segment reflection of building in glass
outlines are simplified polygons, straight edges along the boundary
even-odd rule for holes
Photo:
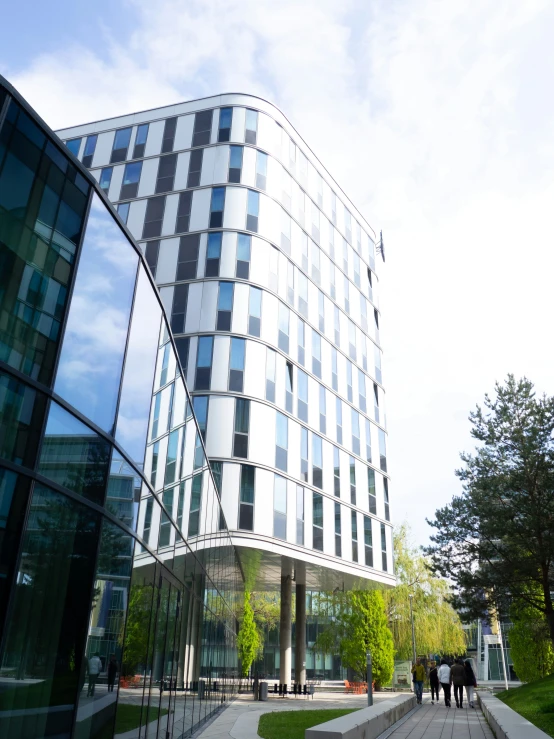
[[[281,592],[280,634],[270,633],[262,670],[288,684],[318,675],[340,677],[340,667],[330,657],[321,665],[311,650],[314,621],[305,614],[306,592],[394,584],[386,444],[385,396],[382,381],[375,233],[285,117],[275,106],[250,95],[226,94],[88,124],[58,132],[61,138],[91,172],[140,246],[159,289],[193,401],[200,432],[194,441],[193,471],[200,467],[204,443],[221,497],[223,512],[252,590]],[[207,501],[200,474],[177,487],[174,480],[175,459],[182,440],[176,429],[165,435],[174,399],[172,386],[163,375],[156,379],[144,470],[154,491],[184,513],[189,544],[198,555],[217,545],[217,537],[205,535],[200,514]],[[159,534],[148,508],[142,525],[150,538]],[[161,558],[173,543],[160,528],[158,545]],[[161,372],[173,373],[170,356],[161,358]],[[294,626],[290,603],[293,590],[298,604]],[[306,634],[307,640],[295,639],[295,629]]]
[[[240,601],[244,583],[236,550],[232,544],[163,308],[140,251],[124,230],[95,182],[9,84],[0,77],[0,735],[4,739],[27,737],[106,737],[111,735],[177,737],[190,734],[234,693],[237,674],[236,603]],[[144,465],[153,386],[169,401],[156,421],[162,491],[152,488],[154,462]],[[194,547],[188,543],[194,518]]]

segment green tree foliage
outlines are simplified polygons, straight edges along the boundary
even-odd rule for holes
[[[320,608],[334,614],[327,628],[317,638],[316,649],[325,653],[336,653],[340,655],[343,666],[350,667],[359,679],[365,679],[366,671],[366,653],[371,650],[373,669],[373,675],[376,685],[386,684],[392,677],[394,666],[394,646],[391,632],[388,627],[383,597],[380,591],[352,591],[335,595],[331,594],[321,597]]]
[[[373,676],[377,685],[385,684],[391,680],[394,668],[394,646],[391,632],[388,627],[383,598],[381,591],[353,591],[351,599],[352,610],[349,616],[347,633],[341,644],[341,658],[344,665],[353,669],[355,673],[363,677],[366,671],[366,654],[369,650],[372,654],[373,670]]]
[[[244,605],[242,615],[242,619],[237,637],[237,641],[238,655],[241,662],[242,673],[242,677],[247,677],[252,663],[260,649],[261,645],[261,640],[254,618],[254,612],[251,603],[251,592],[245,589],[244,598]]]
[[[410,608],[410,594],[413,598],[413,607],[416,648],[418,654],[458,655],[466,652],[466,641],[460,618],[449,602],[450,590],[448,583],[443,579],[435,575],[427,558],[409,542],[409,528],[403,524],[394,531],[395,571],[397,582],[397,587],[383,592],[388,621],[394,638],[395,654],[396,659],[412,659],[412,638]]]
[[[543,615],[538,615],[536,610],[528,606],[512,608],[513,625],[509,632],[510,650],[516,673],[522,681],[527,682],[538,680],[554,672],[554,651],[550,637],[547,623]]]
[[[125,647],[123,655],[122,674],[126,676],[135,674],[139,665],[145,662],[148,649],[149,630],[153,604],[152,603],[153,589],[151,583],[145,584],[135,584],[131,586],[129,594],[129,601],[125,640]]]
[[[550,637],[554,642],[554,609],[552,597],[554,583],[554,397],[537,397],[532,383],[525,378],[517,380],[510,374],[505,383],[496,385],[494,397],[485,396],[484,409],[478,406],[470,416],[472,436],[480,443],[475,453],[460,455],[465,467],[455,472],[463,484],[463,492],[444,508],[437,510],[435,520],[428,522],[437,532],[431,537],[432,545],[425,550],[432,557],[434,566],[442,575],[450,577],[456,586],[452,604],[463,611],[463,617],[469,621],[477,617],[488,618],[492,609],[506,614],[512,605],[528,606],[547,621]]]
[[[280,594],[277,592],[256,591],[251,593],[250,601],[254,614],[254,619],[259,630],[263,632],[266,630],[270,631],[275,628],[279,624],[280,614]],[[293,621],[294,619],[294,602],[292,609]]]

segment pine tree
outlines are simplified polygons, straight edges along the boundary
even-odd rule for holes
[[[479,443],[475,453],[460,455],[466,466],[456,473],[463,483],[463,493],[437,512],[435,520],[428,523],[436,529],[426,553],[432,557],[435,569],[454,581],[455,591],[452,602],[468,622],[479,617],[488,619],[493,611],[506,614],[514,604],[527,606],[546,619],[551,639],[554,643],[554,489],[554,397],[537,397],[532,383],[525,378],[517,380],[510,374],[505,383],[496,385],[494,397],[485,396],[484,408],[478,407],[470,416],[472,435]]]

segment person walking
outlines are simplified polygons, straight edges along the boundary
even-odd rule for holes
[[[446,707],[450,707],[451,703],[451,670],[445,659],[442,658],[440,667],[438,669],[438,678],[443,690],[444,698]]]
[[[435,695],[436,695],[437,704],[439,701],[439,694],[440,684],[438,674],[438,669],[436,663],[431,669],[429,675],[430,686],[432,698],[432,705],[434,705]]]
[[[115,654],[111,654],[107,670],[108,692],[113,692],[114,688],[115,680],[117,674],[118,668],[118,663]]]
[[[465,668],[461,658],[457,658],[451,669],[451,681],[454,687],[454,695],[457,708],[463,708],[463,696],[465,681]]]
[[[93,697],[95,693],[95,686],[99,675],[102,669],[102,662],[98,653],[95,653],[88,661],[89,684],[87,693],[87,697]]]
[[[475,674],[472,667],[471,662],[468,658],[464,663],[465,675],[465,685],[467,700],[469,705],[472,709],[474,708],[473,697],[473,691],[477,686]]]
[[[416,695],[417,704],[422,704],[423,685],[425,678],[425,667],[421,664],[421,660],[418,658],[415,665],[413,666],[412,670],[414,685],[414,691]]]

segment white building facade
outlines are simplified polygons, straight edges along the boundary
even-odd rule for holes
[[[281,587],[281,681],[291,684],[290,608],[293,583],[296,589],[297,624],[302,622],[302,594],[308,588],[333,589],[395,585],[386,444],[385,398],[381,371],[380,318],[376,264],[376,234],[278,108],[259,98],[241,94],[226,94],[74,127],[57,133],[96,178],[143,251],[166,308],[211,465],[219,487],[225,518],[244,565],[247,588]],[[145,471],[162,495],[167,458],[175,455],[179,437],[164,436],[173,402],[170,388],[156,382]],[[196,491],[187,490],[183,508],[192,542],[202,500]],[[303,645],[296,644],[295,680],[303,682]]]

